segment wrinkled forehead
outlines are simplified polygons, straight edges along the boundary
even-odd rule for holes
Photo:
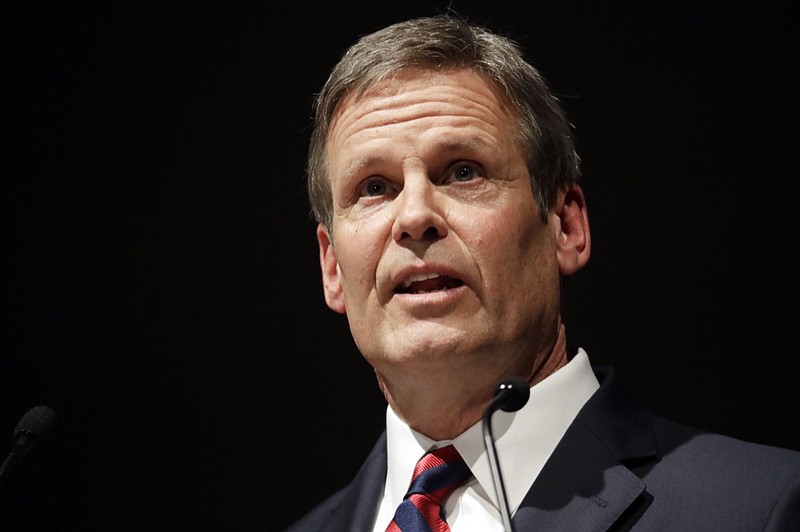
[[[476,69],[464,68],[438,69],[415,67],[407,67],[353,87],[340,98],[331,113],[327,134],[327,142],[331,141],[331,135],[344,111],[368,98],[379,100],[393,96],[401,95],[413,84],[416,89],[422,85],[437,86],[448,80],[466,75],[477,78],[484,86],[487,93],[491,95],[503,112],[513,119],[509,125],[513,130],[517,124],[519,114],[506,93],[500,86],[487,76]],[[379,109],[378,103],[373,110]]]

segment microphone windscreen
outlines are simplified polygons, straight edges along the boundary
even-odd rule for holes
[[[31,434],[39,441],[45,440],[51,437],[55,431],[56,423],[56,413],[48,406],[41,405],[32,408],[21,418],[16,427],[13,435],[15,441],[23,433]]]
[[[530,395],[530,390],[528,382],[524,379],[518,376],[514,376],[505,379],[498,385],[495,394],[496,398],[502,395],[499,406],[504,412],[514,412],[522,408],[528,402]]]

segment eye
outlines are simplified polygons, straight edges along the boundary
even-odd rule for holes
[[[388,186],[385,180],[377,177],[373,177],[366,180],[359,186],[358,193],[359,198],[364,196],[373,197],[381,196],[387,194],[388,190]]]
[[[451,168],[445,179],[445,182],[467,182],[475,179],[481,177],[481,171],[475,164],[459,163]]]

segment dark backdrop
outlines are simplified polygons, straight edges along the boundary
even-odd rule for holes
[[[49,404],[59,413],[59,432],[10,478],[0,512],[4,530],[279,530],[351,477],[382,428],[385,407],[369,368],[354,348],[344,318],[327,310],[322,299],[315,238],[304,195],[304,162],[312,97],[339,56],[356,36],[402,18],[443,12],[448,2],[281,4],[225,1],[216,3],[178,2],[16,3],[3,9],[2,281],[4,308],[0,362],[0,443],[9,446],[18,417],[35,404]],[[797,53],[793,14],[782,4],[639,2],[606,7],[567,2],[451,2],[456,12],[517,38],[554,87],[576,128],[593,231],[593,260],[568,285],[568,337],[600,364],[614,363],[637,396],[658,413],[749,440],[800,449],[798,374],[798,272]]]

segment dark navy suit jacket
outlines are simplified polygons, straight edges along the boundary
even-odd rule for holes
[[[595,369],[602,385],[582,409],[558,445],[513,517],[515,531],[665,531],[688,532],[784,531],[800,532],[800,453],[751,443],[701,431],[654,416],[634,401],[610,369]],[[386,473],[386,443],[384,434],[379,440],[351,484],[332,496],[291,527],[286,532],[371,532]]]

